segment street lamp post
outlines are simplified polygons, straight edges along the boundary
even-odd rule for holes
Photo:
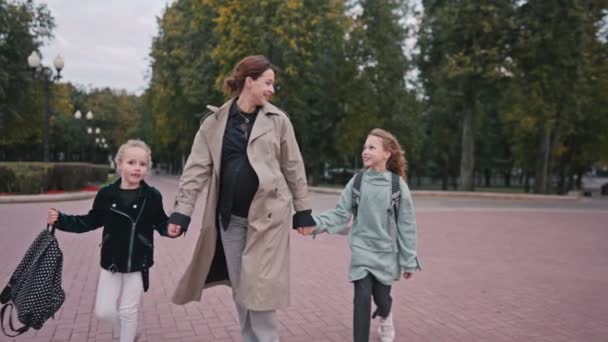
[[[85,130],[85,124],[84,119],[89,120],[87,121],[92,121],[94,117],[93,113],[89,110],[83,117],[83,114],[79,111],[81,110],[77,110],[74,115],[74,118],[78,120],[84,120],[82,121],[81,122],[81,126],[82,132],[85,132],[85,138],[87,135],[87,133],[90,134],[92,133],[92,130],[89,126],[87,130]],[[84,161],[84,142],[83,142],[79,145],[81,145],[81,158],[80,156],[81,161]],[[90,133],[86,131],[91,130]],[[86,142],[89,139],[85,139]]]
[[[90,137],[89,142],[90,140],[90,146],[92,159],[92,163],[96,162],[97,153],[96,152],[97,144],[99,144],[100,140],[99,135],[101,131],[99,127],[87,127],[87,133]],[[93,137],[96,136],[95,138]]]
[[[99,149],[100,149],[102,153],[102,157],[108,158],[107,157],[107,146],[108,148],[107,142],[105,137],[101,136],[100,140],[99,141]],[[107,161],[102,159],[100,160],[103,164],[104,163]]]
[[[49,160],[49,122],[51,114],[50,97],[50,85],[61,79],[61,71],[64,66],[64,61],[59,55],[54,59],[53,63],[56,70],[56,75],[53,75],[53,70],[46,66],[42,65],[39,55],[34,50],[28,58],[27,61],[29,65],[35,72],[34,76],[38,75],[42,78],[44,85],[44,113],[43,136],[43,161],[48,162]]]

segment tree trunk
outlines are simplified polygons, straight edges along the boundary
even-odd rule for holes
[[[574,173],[571,172],[568,176],[568,179],[566,191],[568,192],[574,190]]]
[[[577,174],[576,187],[577,190],[582,190],[582,183],[583,171],[579,170]]]
[[[485,187],[491,187],[491,181],[492,173],[490,168],[486,168],[484,169]]]
[[[534,191],[536,193],[548,193],[548,188],[549,168],[551,137],[551,129],[548,124],[545,124],[543,131],[540,138],[541,139],[540,144],[539,157],[537,161],[535,176]]]
[[[519,186],[523,186],[524,184],[524,177],[526,176],[527,172],[523,171],[520,175],[518,180],[519,184]]]
[[[445,163],[445,167],[443,168],[442,177],[442,184],[441,186],[442,190],[448,190],[449,182],[449,163],[448,158],[446,158]]]
[[[460,175],[459,190],[466,191],[473,191],[474,187],[473,181],[474,179],[474,157],[475,153],[474,148],[474,138],[473,127],[474,123],[473,106],[469,105],[465,107],[463,114],[462,141],[462,145],[460,169]]]
[[[557,189],[558,194],[565,194],[566,192],[566,170],[564,163],[561,163],[559,170],[559,177]]]
[[[551,190],[551,166],[553,163],[553,151],[555,151],[560,139],[561,124],[561,118],[562,110],[558,103],[554,120],[555,124],[552,128],[549,122],[546,123],[541,142],[541,157],[537,165],[537,176],[539,172],[543,172],[542,177],[543,181],[542,188],[535,184],[535,190],[543,190],[536,193],[549,193]],[[544,165],[538,165],[542,163]]]

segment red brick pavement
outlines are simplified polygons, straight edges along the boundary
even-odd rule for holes
[[[608,238],[608,202],[593,206],[593,210],[571,210],[568,203],[555,203],[559,208],[534,210],[534,202],[504,205],[499,201],[483,202],[436,199],[416,199],[420,239],[419,248],[424,270],[409,281],[401,281],[393,287],[394,313],[398,341],[608,341],[608,248],[604,245]],[[351,340],[352,286],[347,280],[349,252],[347,239],[343,236],[320,236],[314,240],[292,233],[291,306],[279,312],[280,332],[283,341],[347,341]],[[202,204],[198,204],[191,229],[186,238],[173,240],[156,237],[156,264],[151,273],[151,289],[144,296],[140,317],[141,341],[241,341],[229,287],[217,287],[206,291],[201,302],[179,307],[170,303],[169,298],[191,255],[198,233]],[[94,318],[93,309],[98,272],[100,231],[80,235],[59,232],[58,236],[65,256],[63,283],[68,298],[59,313],[40,330],[26,333],[17,341],[110,341],[111,326]],[[44,224],[47,207],[52,206],[69,213],[85,213],[92,200],[68,202],[0,205],[0,285],[4,285],[28,246]],[[175,179],[152,178],[150,182],[164,192],[166,209],[170,207],[175,188]],[[315,210],[329,209],[335,204],[336,196],[315,194],[314,198]],[[3,336],[0,341],[13,341]]]

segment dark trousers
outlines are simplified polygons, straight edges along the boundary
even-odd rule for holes
[[[372,296],[377,308],[372,317],[380,316],[385,319],[391,312],[392,299],[390,295],[391,286],[380,283],[372,274],[368,274],[365,278],[358,280],[354,282],[354,315],[353,324],[354,342],[369,342],[371,305],[371,300]]]

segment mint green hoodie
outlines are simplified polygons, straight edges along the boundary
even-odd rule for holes
[[[351,251],[351,262],[349,276],[351,282],[364,278],[369,272],[381,283],[391,285],[394,280],[398,280],[404,272],[412,272],[420,269],[416,251],[416,244],[417,236],[414,209],[409,188],[404,180],[400,178],[401,196],[398,211],[398,221],[396,227],[393,213],[389,213],[391,192],[391,175],[390,171],[378,172],[367,168],[363,175],[357,216],[353,223],[349,233],[349,239]],[[334,234],[342,231],[352,215],[352,197],[353,177],[343,191],[335,209],[327,211],[319,215],[313,215],[316,225],[314,234],[326,232]]]

